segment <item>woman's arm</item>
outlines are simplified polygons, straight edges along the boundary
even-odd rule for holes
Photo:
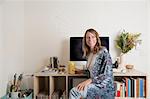
[[[96,61],[94,65],[96,66],[93,66],[97,68],[94,68],[93,74],[94,72],[95,74],[93,75],[95,75],[93,79],[92,77],[92,83],[96,83],[99,84],[99,87],[104,87],[107,83],[113,79],[112,63],[112,61],[109,53],[108,52],[108,51],[104,50],[103,52],[99,54],[99,55],[96,59]]]

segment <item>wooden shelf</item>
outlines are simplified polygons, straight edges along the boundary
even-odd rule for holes
[[[131,70],[124,73],[120,72],[114,72],[113,75],[116,76],[146,76],[147,74],[140,72],[136,70]]]
[[[62,89],[66,91],[65,99],[68,99],[68,95],[70,87],[68,86],[72,83],[68,81],[70,80],[68,79],[73,78],[85,78],[86,76],[87,75],[79,74],[71,74],[65,73],[67,74],[61,74],[46,72],[38,72],[34,74],[34,99],[36,99],[36,97],[39,93],[40,89],[43,89],[40,87],[44,85],[44,84],[48,84],[44,87],[48,87],[47,86],[49,87],[48,93],[49,97],[51,97],[54,91],[55,90],[59,88],[57,87],[58,86],[60,86],[56,84],[59,84],[58,83],[58,82],[60,83],[61,81],[61,85],[66,86],[62,88]],[[116,72],[113,73],[114,77],[114,78],[121,77],[119,78],[128,77],[141,78],[141,77],[145,79],[146,83],[145,82],[146,86],[145,84],[146,92],[145,91],[146,96],[144,98],[140,98],[136,97],[138,98],[126,97],[117,97],[114,99],[142,99],[147,98],[147,78],[146,74],[138,71],[136,70],[131,70],[133,71],[129,71],[125,73],[118,72],[114,73]],[[39,81],[44,79],[45,76],[49,81],[43,82],[44,83],[43,85],[39,84],[42,83]],[[58,80],[57,81],[57,77],[58,79],[62,79],[62,81]]]

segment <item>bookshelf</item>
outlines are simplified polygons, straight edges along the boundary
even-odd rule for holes
[[[144,99],[142,98],[147,98],[147,75],[144,73],[140,72],[136,70],[131,70],[133,71],[128,71],[125,73],[114,73],[114,81],[116,88],[116,97],[125,98],[138,98],[140,99],[140,98]]]
[[[73,80],[70,79],[79,78],[86,78],[86,75],[80,74],[54,74],[47,72],[39,72],[34,74],[34,99],[41,98],[39,99],[43,99],[46,97],[46,99],[47,99],[47,97],[50,97],[50,99],[56,99],[56,97],[57,97],[64,99],[68,99],[69,90],[73,87],[72,86]],[[142,98],[147,98],[147,78],[146,74],[140,72],[135,70],[134,70],[124,73],[120,73],[114,72],[114,78],[115,84],[117,91],[116,89],[116,94],[118,93],[118,96],[116,95],[117,99],[130,99],[134,98],[138,99]],[[140,82],[140,81],[144,83],[139,87],[139,89],[136,87],[139,85],[135,82]],[[137,90],[133,90],[137,88],[138,90],[143,86],[143,89],[141,89],[141,92],[137,93]],[[128,79],[129,81],[129,88],[125,85],[128,85]],[[127,92],[124,90],[128,90]],[[136,94],[136,95],[134,94],[135,92]],[[59,96],[56,96],[58,95],[59,93]],[[124,87],[119,87],[122,86]],[[128,91],[128,95],[127,93]],[[56,93],[57,95],[55,95]],[[139,96],[140,95],[142,96]]]

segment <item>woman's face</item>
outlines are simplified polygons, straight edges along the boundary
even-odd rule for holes
[[[93,49],[96,44],[97,40],[95,35],[90,32],[87,32],[86,37],[86,43],[90,48],[92,51]]]

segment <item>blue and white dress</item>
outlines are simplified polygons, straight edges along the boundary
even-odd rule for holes
[[[69,99],[80,99],[81,97],[87,99],[114,99],[115,95],[114,80],[113,75],[112,64],[112,60],[109,53],[106,48],[102,48],[97,54],[92,55],[92,52],[89,56],[88,59],[87,66],[90,65],[89,67],[90,67],[89,69],[92,81],[92,83],[85,87],[84,91],[78,91],[75,87],[70,90]],[[92,60],[91,62],[89,61]]]

